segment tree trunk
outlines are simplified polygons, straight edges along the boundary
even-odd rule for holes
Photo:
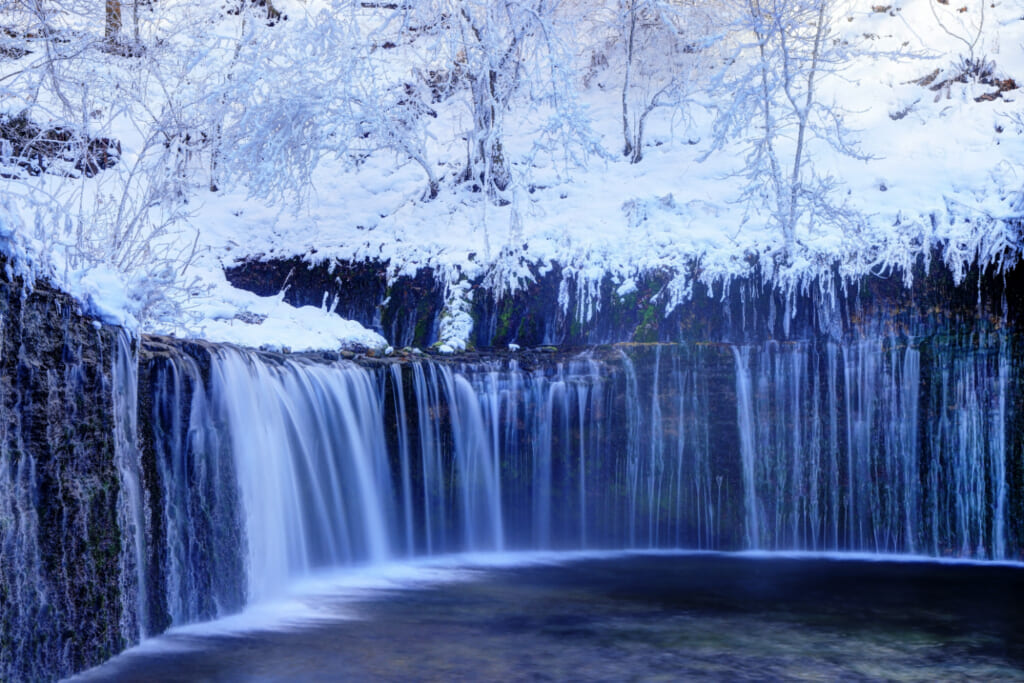
[[[500,125],[498,120],[496,86],[498,75],[493,71],[489,71],[486,78],[478,78],[472,81],[474,125],[474,138],[467,170],[468,177],[480,183],[482,189],[489,195],[507,189],[511,182],[510,171],[503,153]]]
[[[632,158],[637,147],[641,144],[639,140],[635,140],[631,130],[628,100],[628,94],[632,84],[632,70],[634,54],[634,45],[636,26],[636,9],[635,4],[631,2],[628,9],[628,19],[626,59],[625,72],[622,93],[622,119],[624,142],[624,156]]]
[[[790,186],[790,212],[788,222],[788,231],[790,240],[794,237],[798,213],[798,204],[801,187],[801,175],[805,138],[811,108],[814,102],[814,92],[815,80],[822,41],[826,32],[826,10],[827,0],[819,0],[818,11],[815,26],[815,34],[811,57],[811,62],[807,74],[806,96],[803,108],[797,112],[798,128],[798,133]]]
[[[104,37],[109,42],[116,42],[120,34],[122,26],[122,10],[120,0],[105,0],[105,26]]]

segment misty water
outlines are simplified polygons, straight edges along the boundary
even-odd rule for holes
[[[764,554],[662,554],[583,556],[496,558],[498,565],[454,559],[406,569],[383,568],[371,587],[341,587],[296,599],[288,606],[164,635],[74,680],[101,681],[566,680],[1024,680],[1024,611],[1024,573],[1016,566]]]
[[[139,420],[124,419],[123,462],[134,461],[131,443],[148,444],[135,467],[124,467],[123,525],[136,531],[122,548],[125,631],[143,638],[141,646],[84,675],[82,680],[520,680],[783,679],[1024,680],[1021,603],[1024,587],[1016,405],[1020,376],[1013,337],[994,334],[914,340],[891,336],[845,342],[630,346],[543,357],[519,356],[473,360],[355,363],[334,357],[276,356],[232,348],[153,347],[139,375]]]

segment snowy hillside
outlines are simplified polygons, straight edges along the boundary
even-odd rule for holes
[[[679,302],[699,287],[760,271],[780,288],[806,287],[834,265],[850,278],[908,266],[938,247],[955,273],[976,260],[1001,266],[1019,255],[1024,197],[1024,8],[1014,0],[893,0],[892,5],[826,0],[779,2],[652,0],[548,3],[423,0],[410,6],[321,0],[274,0],[280,18],[260,4],[241,3],[232,13],[193,2],[124,6],[115,39],[99,7],[40,16],[14,0],[0,0],[0,96],[8,117],[25,112],[42,130],[74,126],[83,140],[116,139],[120,148],[109,168],[83,169],[70,142],[62,170],[32,171],[14,141],[0,149],[0,234],[21,267],[55,278],[100,314],[150,331],[288,348],[386,347],[386,341],[325,309],[298,309],[230,288],[221,267],[245,259],[299,255],[311,260],[389,260],[392,275],[430,267],[447,278],[453,304],[478,277],[497,290],[515,289],[533,266],[559,262],[585,288],[610,272],[627,291],[635,275],[656,268],[678,273],[666,295]],[[46,39],[40,23],[61,28],[64,42]],[[70,45],[81,49],[65,62],[52,58]]]

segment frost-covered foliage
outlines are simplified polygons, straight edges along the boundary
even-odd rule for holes
[[[246,15],[256,11],[251,5],[244,10],[236,43],[223,46],[232,53],[222,58],[228,65],[208,96],[220,106],[214,127],[213,152],[219,168],[218,179],[226,183],[243,182],[251,196],[274,203],[290,200],[304,201],[312,189],[312,173],[326,154],[345,160],[352,141],[364,132],[364,99],[376,100],[376,93],[359,93],[360,84],[369,81],[358,24],[351,15],[356,3],[335,3],[315,14],[302,15],[272,26]]]
[[[6,114],[25,122],[20,131],[40,131],[32,141],[18,140],[10,128],[5,138],[1,182],[10,207],[21,216],[33,248],[33,275],[52,278],[78,292],[85,303],[101,299],[120,300],[123,306],[92,305],[92,313],[131,326],[148,318],[180,315],[179,299],[190,289],[185,272],[195,252],[195,233],[185,224],[187,193],[180,130],[203,102],[181,100],[182,84],[194,75],[179,71],[195,57],[178,53],[177,25],[166,25],[151,6],[146,12],[133,5],[133,37],[124,41],[112,32],[102,3],[81,2],[53,3],[24,0],[8,3],[5,30],[8,40],[3,53],[13,64],[3,64]],[[54,155],[56,141],[64,152]]]
[[[563,300],[580,322],[591,318],[607,274],[624,293],[644,272],[672,273],[660,296],[672,306],[703,286],[726,290],[734,279],[757,273],[790,292],[833,280],[817,276],[838,271],[843,279],[902,271],[939,250],[958,276],[976,259],[1006,267],[1019,255],[1024,130],[1017,84],[1024,81],[1024,20],[1006,3],[929,3],[907,0],[879,5],[820,0],[428,0],[404,3],[333,0],[98,2],[94,0],[0,0],[0,120],[19,121],[20,138],[0,142],[0,237],[23,268],[64,282],[95,310],[155,330],[298,347],[280,336],[293,320],[278,300],[257,301],[230,290],[220,270],[223,260],[271,255],[387,261],[392,275],[427,267],[449,275],[449,327],[469,338],[464,313],[470,280],[503,297],[558,264],[567,276]],[[332,344],[350,332],[324,323],[329,310],[299,316]]]
[[[863,158],[844,119],[844,112],[835,102],[821,98],[820,80],[837,75],[850,62],[850,46],[836,38],[832,23],[838,4],[837,0],[735,0],[733,33],[738,47],[716,86],[733,94],[718,107],[713,150],[733,146],[738,139],[745,148],[744,187],[739,198],[757,219],[770,221],[779,231],[784,241],[783,260],[790,259],[798,238],[825,225],[838,226],[848,232],[859,227],[860,217],[839,199],[837,179],[816,169],[813,146],[827,145],[846,155]]]
[[[606,44],[600,53],[595,53],[598,64],[613,67],[614,73],[621,74],[622,103],[623,153],[633,164],[643,159],[645,126],[650,116],[657,108],[670,108],[686,121],[689,108],[700,92],[706,89],[713,75],[722,62],[722,33],[726,25],[723,20],[724,4],[713,1],[623,0],[604,22]]]

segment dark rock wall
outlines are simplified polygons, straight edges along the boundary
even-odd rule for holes
[[[753,343],[769,339],[784,340],[841,339],[878,333],[860,323],[884,313],[886,321],[908,335],[926,334],[937,326],[970,332],[977,321],[1002,325],[1004,313],[1024,310],[1024,269],[1016,268],[1005,273],[971,268],[958,286],[937,253],[929,263],[919,262],[914,269],[911,288],[905,287],[903,272],[884,272],[850,283],[833,274],[823,280],[786,294],[765,283],[759,274],[710,288],[696,284],[689,299],[669,310],[672,273],[655,271],[635,277],[636,289],[618,294],[619,283],[607,275],[597,286],[593,298],[572,270],[555,264],[546,270],[534,269],[534,278],[514,293],[497,296],[480,282],[473,283],[472,315],[475,323],[470,345],[478,349],[503,349],[512,342],[523,347],[547,346],[578,347],[626,342],[708,342]],[[381,261],[311,263],[295,259],[239,263],[225,271],[232,285],[266,296],[284,291],[285,300],[294,305],[330,305],[340,315],[380,332],[395,348],[409,346],[428,347],[436,341],[444,304],[444,287],[427,268],[413,278],[401,275],[388,284],[388,263]]]
[[[118,522],[119,478],[115,458],[111,365],[116,333],[78,315],[73,300],[42,285],[26,292],[21,281],[0,281],[0,494],[0,681],[43,680],[66,675],[105,660],[128,645],[123,632],[119,561],[122,548]]]

